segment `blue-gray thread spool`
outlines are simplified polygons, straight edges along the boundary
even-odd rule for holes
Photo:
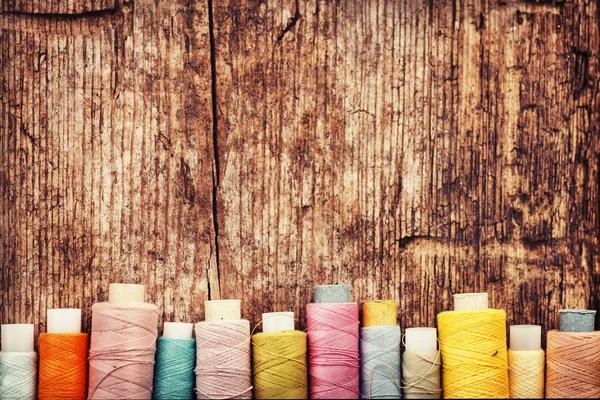
[[[340,285],[320,285],[315,287],[315,303],[347,303],[352,302],[351,291],[351,285],[342,284]]]
[[[596,310],[576,309],[561,309],[559,312],[559,330],[562,332],[593,332],[594,329]]]
[[[360,333],[360,358],[361,362],[360,375],[360,384],[361,398],[369,399],[392,399],[401,397],[401,361],[400,353],[401,331],[399,326],[375,326],[361,328]]]
[[[154,382],[153,399],[157,400],[162,399],[195,399],[194,391],[195,375],[194,370],[196,362],[196,352],[195,339],[179,339],[160,337],[157,343],[156,360],[154,378]]]

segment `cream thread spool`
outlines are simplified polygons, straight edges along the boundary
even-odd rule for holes
[[[544,383],[545,359],[545,354],[541,347],[541,326],[535,325],[514,325],[510,327],[510,346],[507,354],[509,366],[509,389],[511,398],[543,398],[545,386]]]
[[[442,391],[441,386],[441,357],[437,347],[437,328],[417,327],[415,328],[406,328],[404,338],[405,350],[403,357],[402,367],[403,371],[403,387],[404,397],[408,399],[419,399],[423,398],[432,399],[437,399],[441,398]]]

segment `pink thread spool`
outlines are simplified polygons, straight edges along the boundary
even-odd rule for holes
[[[360,394],[359,387],[359,307],[357,303],[312,303],[307,305],[307,316],[310,392],[310,398],[320,399],[335,398],[358,399]]]
[[[155,305],[143,303],[143,287],[138,289],[136,296],[131,296],[132,291],[122,290],[120,285],[111,285],[112,294],[108,303],[97,303],[92,306],[92,330],[89,357],[89,380],[88,399],[151,399],[157,334],[158,316],[158,309]],[[125,295],[115,295],[114,287]]]

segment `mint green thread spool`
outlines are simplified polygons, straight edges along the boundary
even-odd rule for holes
[[[196,362],[196,346],[195,339],[184,339],[160,337],[157,343],[156,360],[154,376],[153,400],[195,399],[194,389],[195,377],[194,371]]]

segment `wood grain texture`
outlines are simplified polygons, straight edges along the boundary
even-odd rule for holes
[[[401,326],[434,325],[436,313],[451,308],[453,292],[489,291],[492,306],[507,309],[509,323],[543,324],[546,330],[557,326],[560,307],[600,307],[600,82],[599,78],[600,16],[597,1],[540,2],[520,0],[456,1],[266,1],[118,0],[113,11],[68,16],[75,4],[98,6],[111,2],[52,2],[21,12],[19,0],[2,0],[0,59],[0,209],[1,323],[32,322],[44,332],[47,307],[84,307],[84,330],[89,330],[90,304],[106,299],[109,282],[146,283],[148,298],[163,310],[162,319],[199,321],[205,299],[242,298],[243,315],[255,324],[263,311],[296,310],[302,327],[315,284],[351,283],[355,301],[383,298],[397,299]]]
[[[81,14],[93,12],[114,10],[116,5],[116,0],[0,0],[0,12],[11,13],[44,14]]]
[[[84,329],[89,330],[91,304],[107,300],[109,282],[146,283],[148,300],[158,304],[164,318],[179,320],[199,319],[202,302],[208,297],[208,276],[215,268],[212,210],[212,118],[210,88],[210,61],[201,55],[209,46],[207,6],[167,1],[159,3],[143,2],[122,9],[120,17],[108,19],[103,16],[68,19],[60,17],[41,19],[18,15],[2,17],[2,104],[1,147],[2,227],[0,257],[2,272],[2,322],[33,322],[43,332],[48,307],[81,307],[85,310]]]

